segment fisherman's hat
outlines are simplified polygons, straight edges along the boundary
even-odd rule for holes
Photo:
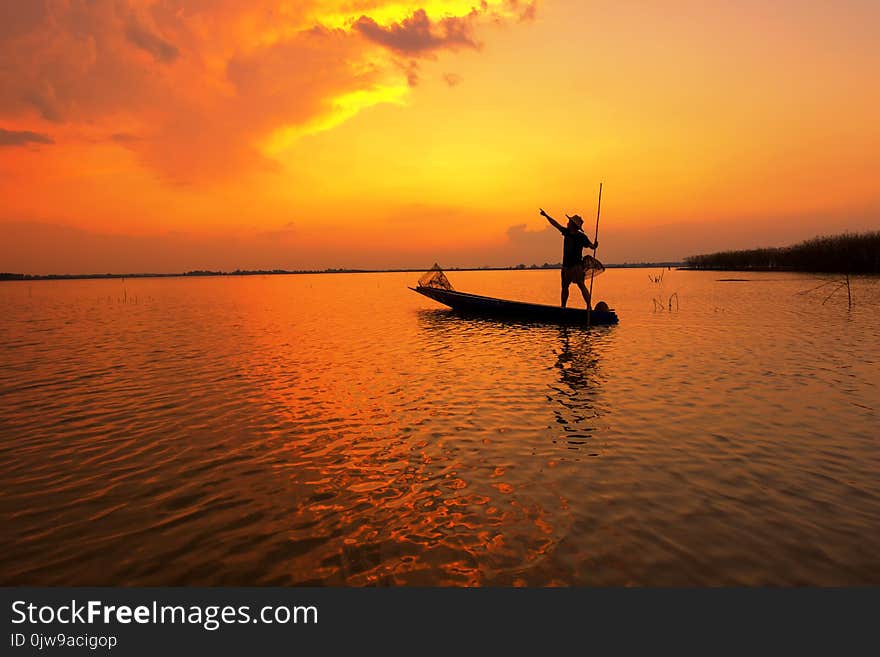
[[[582,230],[583,223],[583,219],[577,214],[570,216],[566,214],[565,216],[567,217],[569,221],[573,223],[577,226],[578,230]]]

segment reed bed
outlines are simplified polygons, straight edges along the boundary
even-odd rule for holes
[[[686,257],[685,262],[688,267],[694,269],[725,270],[790,271],[851,274],[880,274],[880,231],[862,233],[848,233],[831,236],[819,236],[794,245],[783,247],[720,252]]]

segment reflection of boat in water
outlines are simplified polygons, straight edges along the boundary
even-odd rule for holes
[[[603,371],[603,354],[613,350],[621,337],[616,329],[585,330],[577,326],[515,321],[477,315],[455,313],[438,306],[419,309],[416,313],[419,329],[415,350],[431,363],[433,376],[430,395],[448,399],[442,412],[430,403],[432,425],[449,417],[456,432],[472,427],[491,436],[503,426],[505,437],[517,436],[519,447],[526,445],[533,456],[554,445],[550,452],[563,459],[600,455],[605,451],[609,427],[609,408],[603,389],[606,377]]]
[[[484,316],[492,316],[527,321],[588,325],[588,310],[578,308],[569,308],[501,299],[466,293],[434,287],[419,285],[412,290],[448,306],[459,312]],[[593,309],[589,317],[589,325],[608,325],[618,323],[618,317],[612,309],[604,310]]]

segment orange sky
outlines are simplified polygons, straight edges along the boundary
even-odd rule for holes
[[[256,268],[291,268],[498,265],[560,260],[561,245],[536,212],[593,214],[598,181],[605,181],[600,258],[609,262],[676,259],[703,250],[787,243],[822,233],[880,228],[880,49],[876,35],[880,2],[592,2],[568,0],[516,1],[238,0],[0,0],[0,224],[0,271],[39,273]]]

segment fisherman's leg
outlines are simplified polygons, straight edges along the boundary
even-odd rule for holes
[[[561,270],[561,307],[565,309],[569,294],[569,288],[571,281],[567,270],[564,266]]]
[[[584,282],[580,280],[577,284],[581,292],[583,297],[586,304],[587,309],[591,309],[591,301],[590,294]]]

